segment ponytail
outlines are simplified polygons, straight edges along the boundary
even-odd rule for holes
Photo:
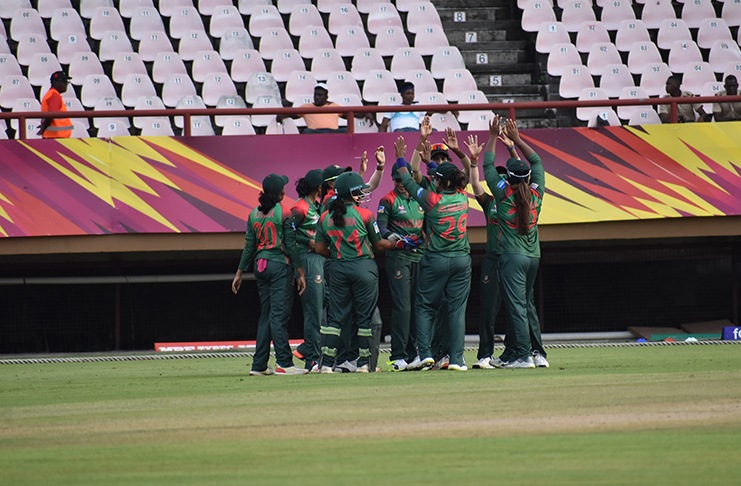
[[[344,216],[347,211],[346,203],[343,198],[337,197],[330,203],[328,210],[330,211],[335,226],[341,228],[345,228],[345,221]]]
[[[461,191],[465,190],[467,184],[467,180],[464,172],[460,170],[456,169],[448,178],[442,180],[442,190],[452,191],[454,190]]]
[[[279,196],[271,193],[260,192],[258,198],[259,204],[258,208],[263,214],[267,215],[280,201]]]
[[[525,236],[529,234],[530,230],[531,196],[530,186],[525,180],[521,180],[513,186],[512,185],[516,212],[516,223],[518,234]]]

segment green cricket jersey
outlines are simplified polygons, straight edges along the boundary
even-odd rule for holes
[[[376,222],[371,212],[367,209],[358,206],[352,203],[347,203],[347,211],[344,216],[345,227],[336,227],[330,212],[326,210],[321,216],[317,228],[315,242],[325,242],[331,254],[330,259],[334,260],[347,261],[369,258],[374,258],[372,244],[382,239]]]
[[[300,258],[290,212],[285,209],[279,202],[267,215],[257,208],[253,210],[248,219],[246,235],[246,241],[241,260],[238,268],[243,271],[248,271],[256,259],[264,259],[283,263],[291,265],[295,268],[301,268],[302,264]]]
[[[402,196],[395,188],[383,197],[380,202],[377,215],[377,221],[382,237],[387,239],[390,234],[395,233],[404,236],[416,236],[421,239],[424,237],[423,227],[425,214],[418,202],[413,199]],[[425,251],[421,247],[413,251],[397,249],[387,251],[394,252],[402,259],[419,263]]]
[[[319,220],[319,213],[316,205],[305,197],[298,199],[291,209],[296,237],[300,253],[306,253],[311,252],[309,245],[310,240],[315,239],[317,224]]]
[[[489,254],[498,254],[498,238],[499,234],[498,223],[497,206],[492,195],[485,193],[482,196],[476,197],[483,210],[486,220],[486,230],[487,234],[486,253]]]

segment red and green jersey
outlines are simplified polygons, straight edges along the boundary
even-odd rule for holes
[[[437,193],[427,190],[416,184],[409,173],[403,173],[402,178],[405,189],[421,206],[425,212],[426,246],[426,251],[436,252],[451,257],[463,256],[470,254],[470,247],[467,234],[467,221],[469,206],[467,195],[461,191]]]
[[[329,206],[336,197],[334,189],[332,188],[327,191],[327,194],[323,198],[320,204],[319,213],[320,215],[329,209]]]
[[[383,197],[380,202],[377,215],[377,220],[382,238],[388,238],[389,234],[396,233],[403,236],[418,236],[421,240],[424,236],[423,228],[425,216],[424,211],[418,202],[413,199],[402,196],[395,188]],[[417,262],[421,260],[424,251],[421,247],[413,251],[396,249],[392,250],[402,259]]]
[[[492,195],[485,193],[482,195],[477,197],[477,200],[481,206],[486,218],[486,230],[487,234],[486,253],[491,254],[497,254],[498,250],[498,240],[499,234],[498,223],[497,206]]]
[[[316,229],[319,219],[319,213],[316,205],[305,197],[298,199],[291,209],[293,220],[293,224],[300,253],[311,252],[309,245],[310,240],[315,239]]]
[[[381,239],[380,232],[371,211],[348,202],[346,212],[344,216],[345,227],[336,227],[330,211],[326,211],[321,215],[317,230],[315,242],[325,242],[331,254],[330,258],[334,260],[348,261],[375,257],[371,246]]]
[[[291,265],[295,268],[302,267],[292,222],[291,214],[279,203],[266,214],[255,207],[248,219],[246,235],[246,241],[239,267],[243,271],[248,271],[256,259],[262,259],[280,262]]]

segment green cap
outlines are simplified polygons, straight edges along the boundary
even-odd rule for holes
[[[401,177],[399,173],[399,170],[395,162],[392,167],[391,174],[393,180],[394,180]],[[405,167],[411,172],[411,169],[409,163],[405,163]]]
[[[444,180],[449,180],[452,176],[458,169],[455,165],[449,162],[445,162],[440,164],[435,171],[434,175]]]
[[[342,198],[350,196],[354,191],[369,188],[370,186],[366,184],[359,174],[351,171],[343,173],[337,177],[334,187],[335,193]]]
[[[321,186],[324,180],[322,176],[322,170],[318,169],[313,169],[308,171],[304,178],[310,187],[315,188]]]
[[[352,171],[352,167],[343,167],[336,165],[331,165],[324,169],[322,172],[323,181],[328,181],[336,179],[339,175],[343,173],[348,171]]]
[[[515,158],[509,158],[506,164],[508,175],[513,177],[524,178],[530,175],[530,165],[528,161]]]
[[[279,195],[283,189],[285,185],[289,180],[287,176],[283,175],[273,174],[269,174],[263,181],[263,192],[268,193]]]

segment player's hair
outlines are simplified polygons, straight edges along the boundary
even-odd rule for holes
[[[311,187],[306,179],[307,178],[300,178],[296,183],[296,190],[300,198],[301,197],[305,197],[318,190],[319,186],[315,187]]]
[[[330,204],[328,210],[330,211],[335,226],[341,228],[345,228],[345,221],[344,216],[347,211],[346,203],[344,199],[340,197],[336,197]]]
[[[456,169],[454,173],[449,177],[451,178],[441,180],[441,185],[443,190],[457,190],[461,191],[466,189],[467,183],[467,179],[464,172],[458,169]]]
[[[528,235],[530,231],[529,225],[530,221],[531,201],[531,194],[530,185],[525,179],[517,181],[514,185],[510,182],[513,192],[516,212],[516,223],[518,234],[523,235]]]
[[[260,192],[258,198],[259,204],[258,208],[263,214],[267,215],[280,201],[279,195],[274,194],[267,192]]]

